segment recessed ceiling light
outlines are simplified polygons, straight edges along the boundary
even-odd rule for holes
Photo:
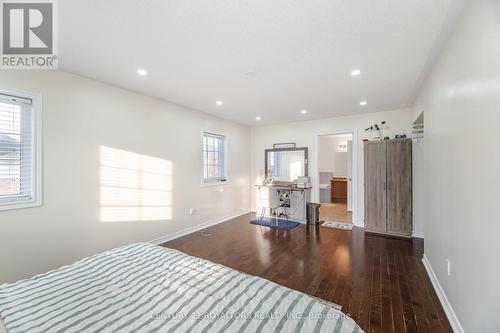
[[[308,111],[304,109],[305,110],[301,110],[300,113],[303,114],[307,114],[308,112]]]
[[[356,77],[354,76],[359,76],[361,74],[361,70],[357,69],[355,69],[351,71],[351,76]]]
[[[222,100],[218,100],[217,99],[216,104],[220,106],[223,105],[223,101]]]
[[[367,101],[361,101],[360,104],[362,106],[366,106],[367,105]]]
[[[258,115],[255,119],[258,121],[260,121],[262,118],[259,116]]]
[[[138,75],[143,76],[145,76],[149,73],[144,69],[138,69],[137,72]]]
[[[255,71],[248,71],[244,74],[247,76],[251,77],[255,77],[257,74],[257,72]]]

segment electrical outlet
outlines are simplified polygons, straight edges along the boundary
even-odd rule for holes
[[[449,259],[446,259],[447,269],[447,275],[450,276],[451,276],[451,263]]]
[[[191,215],[191,216],[195,214],[196,213],[196,209],[192,208],[190,208],[189,211],[189,215]]]

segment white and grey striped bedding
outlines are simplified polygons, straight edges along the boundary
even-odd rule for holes
[[[141,242],[123,247],[84,259],[72,265],[13,284],[0,285],[0,315],[8,332],[199,332],[362,332],[352,319],[346,317],[338,310],[304,294],[278,285],[262,278],[251,276],[178,251]]]

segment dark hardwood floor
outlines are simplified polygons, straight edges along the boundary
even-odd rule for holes
[[[378,236],[367,234],[361,229],[346,231],[321,227],[310,227],[302,225],[290,231],[277,230],[249,224],[255,214],[249,214],[184,237],[163,244],[163,246],[177,249],[191,255],[204,258],[246,273],[262,277],[283,285],[341,305],[342,311],[352,317],[365,332],[452,332],[451,328],[421,261],[423,253],[423,241],[416,239],[412,241]]]

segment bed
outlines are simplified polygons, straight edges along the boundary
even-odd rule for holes
[[[0,315],[8,333],[25,332],[210,332],[334,332],[349,333],[363,332],[354,321],[328,303],[255,276],[248,275],[212,262],[185,254],[179,251],[146,243],[137,243],[95,255],[59,269],[11,284],[0,285]]]

